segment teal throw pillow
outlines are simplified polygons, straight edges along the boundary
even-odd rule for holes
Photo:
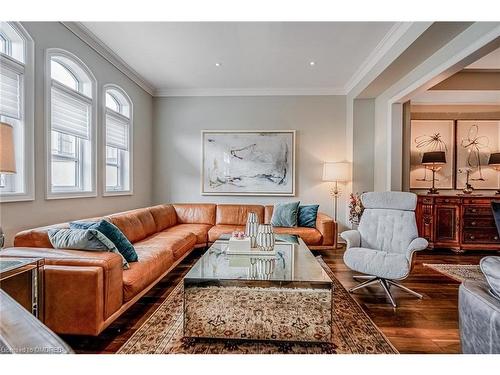
[[[58,229],[54,228],[48,230],[49,239],[53,247],[57,249],[69,249],[95,251],[107,251],[115,253],[121,256],[124,270],[129,268],[128,262],[120,253],[114,244],[103,234],[97,230],[93,229]]]
[[[319,206],[320,205],[302,205],[304,206],[299,206],[298,215],[298,226],[301,227],[306,227],[315,228],[316,226],[316,222]]]
[[[95,229],[102,233],[110,240],[111,240],[118,250],[128,262],[134,262],[138,261],[138,256],[133,245],[127,238],[120,229],[113,224],[105,220],[99,220],[101,221],[94,222],[76,221],[70,223],[70,228],[77,229]]]
[[[279,203],[274,206],[271,222],[272,226],[283,227],[297,227],[298,209],[300,202],[291,202],[289,203]]]

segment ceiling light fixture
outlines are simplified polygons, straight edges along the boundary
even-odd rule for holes
[[[217,67],[221,67],[222,64],[218,62],[216,62],[215,65]]]
[[[315,61],[310,61],[309,64],[311,66],[315,66],[316,62],[315,64]]]

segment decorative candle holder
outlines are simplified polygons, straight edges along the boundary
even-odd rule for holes
[[[275,238],[272,224],[262,224],[258,226],[257,237],[257,245],[261,250],[266,251],[270,251],[274,250]]]
[[[255,212],[250,212],[248,215],[245,231],[245,235],[250,238],[251,244],[251,248],[255,248],[257,245],[256,240],[259,224],[257,216]]]

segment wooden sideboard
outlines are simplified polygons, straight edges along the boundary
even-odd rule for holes
[[[491,207],[491,200],[500,200],[500,196],[476,195],[440,195],[419,195],[416,212],[417,226],[420,235],[429,241],[429,248],[447,248],[459,252],[471,250],[493,250],[500,251],[500,242]]]

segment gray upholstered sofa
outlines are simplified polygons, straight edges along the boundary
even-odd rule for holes
[[[486,281],[477,281],[467,280],[460,285],[459,292],[459,319],[461,344],[463,353],[474,354],[500,354],[500,257],[489,256],[481,259],[481,268],[486,277]]]

